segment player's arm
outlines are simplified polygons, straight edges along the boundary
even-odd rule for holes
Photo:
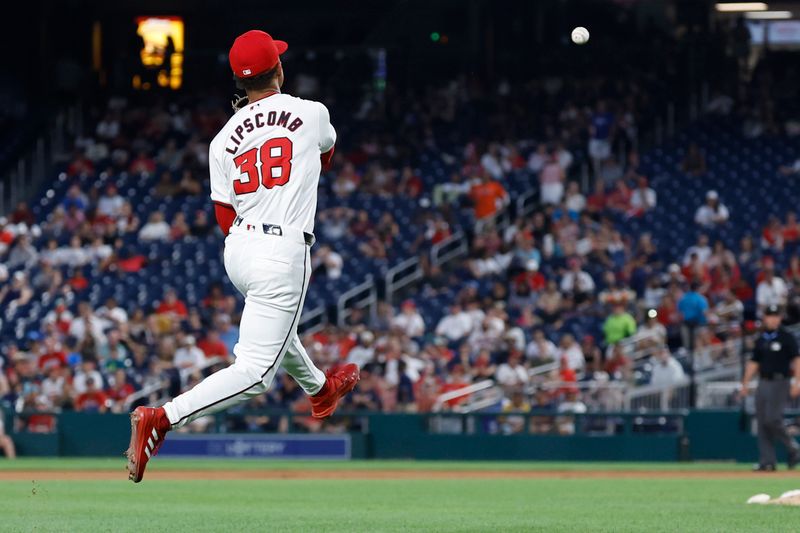
[[[792,370],[793,378],[790,390],[790,397],[795,398],[800,397],[800,350],[794,336],[789,334],[786,348],[792,356]]]
[[[741,397],[746,397],[748,393],[749,389],[749,384],[752,379],[758,371],[759,367],[759,363],[753,360],[749,360],[746,364],[745,370],[741,385],[740,394]]]
[[[319,147],[321,155],[320,158],[323,170],[327,170],[331,163],[335,148],[335,144],[337,136],[335,130],[330,121],[330,115],[328,109],[321,103],[319,104],[320,110],[319,116],[320,136]]]
[[[228,234],[231,226],[236,216],[235,208],[230,203],[229,191],[226,185],[222,165],[216,153],[214,142],[212,142],[209,148],[209,169],[211,189],[211,199],[214,205],[215,215],[217,223],[224,235]]]
[[[217,223],[224,235],[228,235],[230,228],[235,220],[236,214],[234,209],[231,205],[222,203],[214,202],[215,216]]]

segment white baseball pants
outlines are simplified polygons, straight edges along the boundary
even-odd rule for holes
[[[191,389],[164,405],[168,417],[174,428],[180,427],[196,419],[228,408],[265,392],[273,380],[278,368],[282,366],[298,383],[307,394],[313,395],[321,389],[326,379],[323,373],[312,362],[297,335],[297,327],[311,273],[309,247],[304,241],[303,232],[292,228],[281,227],[282,235],[264,234],[261,224],[245,224],[233,225],[225,241],[224,264],[229,277],[238,290],[246,297],[240,326],[239,339],[234,348],[235,362],[230,366],[211,375]]]

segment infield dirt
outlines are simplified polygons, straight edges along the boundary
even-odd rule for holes
[[[146,480],[206,480],[221,479],[225,480],[296,479],[348,479],[357,480],[416,479],[562,479],[703,479],[797,479],[797,473],[779,472],[760,474],[744,471],[623,471],[485,471],[385,470],[277,470],[231,471],[209,470],[153,470],[147,472]],[[91,471],[65,470],[24,470],[0,472],[0,481],[61,480],[76,480],[99,481],[127,479],[123,464],[118,471],[109,470]]]

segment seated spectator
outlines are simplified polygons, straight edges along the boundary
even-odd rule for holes
[[[186,220],[186,215],[182,212],[177,212],[174,216],[169,235],[170,240],[175,241],[180,240],[189,235],[190,229]]]
[[[149,216],[148,221],[139,231],[139,240],[144,242],[157,241],[168,241],[170,236],[171,229],[168,223],[165,222],[163,214],[159,211],[155,211]]]
[[[124,369],[117,369],[114,373],[112,384],[107,390],[106,393],[107,398],[112,402],[112,412],[123,412],[125,399],[136,391],[133,385],[128,382],[128,378]]]
[[[637,329],[637,325],[633,316],[627,312],[624,304],[620,302],[612,302],[612,312],[603,324],[603,331],[605,335],[605,341],[607,345],[614,345],[618,343],[622,340],[635,334]]]
[[[622,345],[618,343],[610,346],[610,356],[602,368],[613,380],[630,381],[632,375],[633,367],[632,361],[625,355],[625,351]]]
[[[773,305],[784,308],[787,302],[789,291],[787,286],[783,279],[775,275],[773,262],[769,261],[764,264],[763,278],[758,284],[756,290],[756,297],[757,309],[759,317],[763,314],[764,309]]]
[[[195,338],[191,335],[178,335],[178,347],[174,354],[173,360],[173,364],[176,368],[183,369],[195,369],[200,367],[204,364],[206,357],[203,351],[195,345]]]
[[[629,213],[631,209],[631,205],[632,193],[626,182],[621,179],[616,180],[616,181],[614,190],[608,195],[607,202],[607,208],[622,213]]]
[[[597,214],[605,211],[607,204],[607,196],[604,182],[600,180],[596,180],[594,186],[594,190],[591,195],[587,198],[587,204],[586,208],[589,213],[593,214]]]
[[[566,333],[568,334],[563,335],[559,344],[559,357],[565,361],[567,367],[575,371],[582,371],[585,366],[585,361],[583,352],[580,344],[578,344],[572,334]]]
[[[649,211],[653,210],[657,204],[657,197],[655,191],[648,186],[647,178],[640,177],[637,183],[637,187],[632,193],[630,203],[631,211],[628,213],[632,216],[641,216]]]
[[[761,239],[761,245],[762,249],[778,252],[782,251],[784,246],[784,232],[779,219],[776,215],[771,215],[766,226],[763,228]]]
[[[473,326],[472,321],[469,316],[463,310],[459,304],[455,303],[450,308],[449,313],[442,317],[437,325],[435,332],[437,336],[445,337],[451,342],[456,342],[467,336],[471,331]]]
[[[102,389],[103,379],[102,375],[97,369],[97,360],[90,358],[84,358],[76,370],[72,383],[73,390],[77,395],[89,391],[89,381],[98,389]]]
[[[95,315],[89,303],[85,301],[81,301],[78,305],[78,316],[71,321],[69,328],[69,334],[79,342],[83,342],[88,337],[92,337],[96,344],[103,344],[106,338],[103,328],[103,321]]]
[[[594,293],[596,286],[592,277],[586,272],[581,269],[581,260],[577,257],[569,258],[569,270],[563,275],[560,285],[560,289],[562,293],[571,294],[574,298],[576,303],[580,303]]]
[[[563,401],[558,405],[557,410],[559,416],[555,418],[555,423],[557,430],[560,435],[571,435],[575,433],[576,429],[574,416],[564,416],[564,414],[582,414],[587,412],[587,405],[580,399],[578,390],[571,390],[566,393]]]
[[[227,358],[229,354],[227,347],[221,340],[218,332],[214,329],[210,329],[205,336],[197,343],[197,347],[201,349],[207,358],[216,357],[220,357]]]
[[[198,196],[202,194],[203,190],[203,186],[200,180],[197,179],[191,169],[184,169],[177,187],[177,193],[182,195],[191,196]]]
[[[11,249],[6,262],[7,267],[12,270],[19,268],[23,268],[28,269],[33,267],[37,263],[39,256],[39,252],[33,244],[30,237],[26,234],[18,236],[14,245]]]
[[[522,388],[517,388],[511,393],[510,397],[504,398],[501,405],[501,411],[504,413],[529,413],[531,410],[531,406],[526,397]],[[525,424],[525,416],[503,416],[498,418],[498,422],[501,427],[502,434],[512,434],[524,432]]]
[[[97,214],[115,220],[122,215],[122,210],[125,203],[124,199],[119,194],[115,184],[108,184],[97,205]]]
[[[194,220],[191,225],[190,232],[192,236],[201,238],[206,237],[214,231],[214,226],[210,223],[208,215],[205,210],[200,209],[195,212]]]
[[[706,204],[698,208],[695,215],[695,223],[706,228],[712,228],[727,223],[729,216],[728,208],[720,202],[718,193],[714,190],[709,190],[706,194]]]
[[[174,315],[178,317],[185,317],[189,314],[185,304],[178,298],[177,293],[174,289],[170,288],[166,290],[163,300],[156,309],[156,313],[163,314]]]
[[[507,361],[498,366],[495,376],[497,383],[504,388],[511,389],[527,384],[530,378],[527,369],[522,362],[522,354],[515,351],[509,353]]]
[[[156,166],[155,162],[148,154],[146,150],[140,150],[135,158],[131,161],[128,169],[131,174],[138,174],[142,173],[151,174],[155,171]]]
[[[534,151],[530,155],[528,159],[527,166],[530,171],[538,175],[549,159],[549,155],[547,151],[547,147],[545,143],[539,143]]]
[[[480,160],[481,165],[486,172],[495,180],[502,180],[505,174],[511,171],[511,164],[503,155],[500,145],[496,143],[491,143],[488,148],[487,152],[483,154]]]
[[[574,181],[570,181],[567,187],[565,199],[565,206],[571,215],[577,215],[584,211],[587,203],[586,198],[580,191],[579,184]]]
[[[375,358],[375,345],[374,347],[375,336],[371,331],[365,330],[360,333],[358,337],[358,344],[351,349],[347,354],[347,363],[353,363],[359,365],[360,368],[364,368],[369,364],[373,362]]]
[[[400,332],[410,337],[419,337],[425,334],[425,324],[423,319],[417,310],[413,300],[405,300],[401,306],[401,313],[394,317],[391,324],[392,329]]]
[[[741,332],[741,327],[744,317],[744,304],[738,299],[733,291],[729,290],[724,293],[722,299],[714,306],[713,311],[714,321],[720,331],[730,335],[737,335]]]
[[[90,377],[85,380],[85,390],[76,397],[75,402],[75,411],[106,413],[108,407],[109,399],[103,391],[98,388],[98,383]]]
[[[178,186],[173,182],[173,178],[171,172],[165,171],[161,173],[160,177],[153,190],[154,195],[159,198],[165,198],[173,196],[178,192]]]
[[[687,152],[681,164],[681,170],[687,174],[696,177],[706,174],[707,170],[705,156],[696,143],[691,143],[688,148]]]
[[[787,212],[785,223],[783,227],[783,242],[786,247],[791,247],[790,250],[795,249],[800,241],[800,224],[794,211]]]
[[[313,254],[311,262],[312,270],[315,274],[325,276],[329,279],[338,279],[342,276],[343,260],[341,255],[332,249],[331,245],[324,244]]]
[[[674,358],[666,347],[661,347],[651,359],[652,370],[651,368],[650,385],[661,387],[675,387],[685,384],[687,380],[683,368],[679,362]]]
[[[26,201],[19,201],[10,216],[9,220],[11,224],[23,224],[29,227],[33,226],[35,223],[35,218]]]
[[[540,329],[536,329],[533,333],[532,339],[527,345],[525,353],[528,360],[534,365],[555,361],[558,357],[558,349],[553,342],[546,338],[544,331]]]
[[[557,205],[561,204],[564,194],[564,183],[566,179],[565,171],[559,162],[557,153],[551,151],[548,155],[547,160],[539,173],[540,193],[540,203],[547,205]]]

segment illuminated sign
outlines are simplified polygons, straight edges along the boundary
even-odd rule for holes
[[[143,72],[133,76],[133,88],[145,90],[151,89],[155,85],[162,87],[168,87],[174,90],[181,88],[183,73],[184,39],[184,23],[181,17],[167,16],[161,17],[140,17],[136,18],[137,35],[141,43],[141,47],[139,51]]]

